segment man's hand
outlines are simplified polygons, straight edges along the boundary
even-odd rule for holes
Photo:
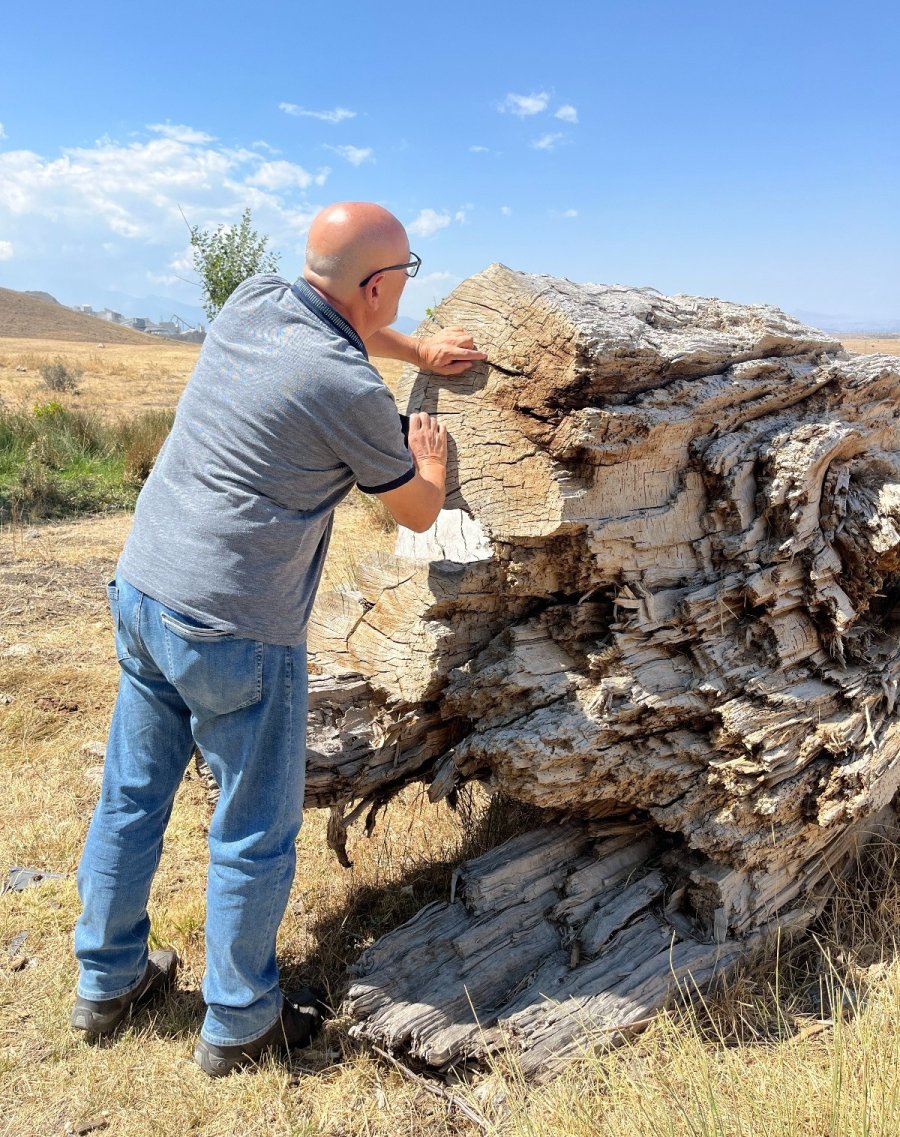
[[[423,464],[437,463],[446,469],[448,448],[446,428],[435,418],[424,412],[416,412],[409,417],[408,446],[418,470]]]
[[[434,523],[444,503],[447,456],[447,429],[426,412],[416,412],[409,417],[408,443],[416,468],[415,476],[402,486],[378,495],[385,504],[398,523],[416,532],[424,532]]]
[[[487,357],[485,353],[476,349],[472,338],[461,325],[440,330],[432,337],[416,340],[418,366],[424,370],[428,370],[440,375],[449,376],[459,375],[468,370],[474,362],[484,361]]]
[[[471,336],[460,326],[441,330],[433,336],[423,339],[405,335],[391,328],[387,328],[374,332],[366,338],[366,346],[370,355],[399,360],[443,376],[454,376],[464,373],[475,363],[487,359],[485,352],[476,350]]]

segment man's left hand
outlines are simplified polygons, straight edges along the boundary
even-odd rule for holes
[[[445,376],[454,376],[464,373],[476,362],[484,361],[487,357],[485,353],[476,349],[472,337],[460,325],[440,330],[432,337],[415,341],[419,368]]]

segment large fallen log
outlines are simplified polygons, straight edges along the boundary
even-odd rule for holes
[[[774,930],[802,928],[821,910],[832,882],[871,834],[892,828],[900,771],[900,731],[895,712],[900,665],[900,375],[892,357],[849,356],[835,340],[771,308],[529,276],[495,265],[460,286],[437,311],[437,320],[470,328],[489,361],[460,380],[407,370],[399,396],[406,409],[438,413],[453,437],[448,505],[428,535],[401,535],[395,557],[374,558],[361,569],[356,591],[321,597],[311,638],[318,672],[311,690],[309,804],[334,806],[332,838],[341,855],[347,820],[372,811],[410,780],[425,780],[435,801],[475,778],[565,824],[542,828],[460,869],[455,897],[427,910],[364,954],[347,1000],[357,1034],[441,1068],[479,1059],[508,1045],[531,1074],[545,1073],[593,1037],[613,1041],[647,1019],[688,975],[699,985]]]

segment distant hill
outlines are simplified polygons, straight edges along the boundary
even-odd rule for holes
[[[60,305],[60,301],[47,292],[43,291],[37,291],[25,290],[22,295],[30,296],[36,299],[40,299],[53,304]]]
[[[852,336],[875,335],[883,336],[900,334],[900,319],[879,319],[859,320],[845,315],[824,313],[793,308],[790,313],[805,324],[828,332],[832,334],[841,333]]]
[[[26,338],[86,342],[149,344],[160,340],[122,326],[76,312],[61,305],[46,293],[22,292],[0,288],[0,337]]]

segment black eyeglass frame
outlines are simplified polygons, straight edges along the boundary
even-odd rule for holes
[[[405,264],[397,264],[378,269],[369,274],[360,282],[359,287],[365,287],[375,276],[387,271],[406,270],[408,278],[415,277],[422,263],[422,259],[414,252],[410,251],[410,256],[414,259]]]

